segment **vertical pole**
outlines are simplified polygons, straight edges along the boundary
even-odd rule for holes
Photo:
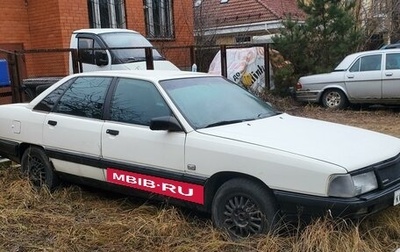
[[[9,56],[9,65],[11,69],[11,85],[12,99],[12,103],[21,102],[22,102],[22,96],[21,92],[23,92],[21,88],[21,82],[19,70],[18,58],[17,51],[13,51],[15,52],[12,54],[8,54]]]
[[[269,58],[269,44],[267,43],[265,44],[264,45],[264,57],[265,75],[265,88],[268,92],[270,89],[270,75]]]
[[[71,49],[70,54],[71,52],[72,64],[73,73],[77,73],[82,72],[82,64],[80,60],[78,58],[78,49]]]
[[[225,77],[227,77],[227,60],[226,49],[226,45],[222,45],[220,46],[221,56],[221,75]]]
[[[152,50],[154,48],[148,47],[145,48],[146,64],[146,69],[149,70],[154,70],[154,66]]]
[[[195,56],[195,49],[193,45],[191,46],[190,47],[190,60],[191,60],[190,64],[192,67],[193,63],[194,65],[196,61]]]
[[[194,67],[196,63],[196,60],[195,49],[193,45],[191,46],[190,47],[190,66],[192,67],[192,71],[193,71],[193,67]],[[196,67],[196,72],[197,70],[197,65]]]

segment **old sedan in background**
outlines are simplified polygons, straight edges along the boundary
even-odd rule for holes
[[[348,56],[330,73],[305,76],[300,78],[296,86],[296,100],[304,102],[317,102],[328,108],[336,108],[338,109],[346,107],[349,103],[358,104],[400,104],[400,49],[389,49],[387,50],[380,50],[360,52]]]
[[[400,139],[378,133],[356,128],[293,116],[275,111],[270,105],[222,77],[198,73],[171,71],[137,71],[92,72],[69,76],[50,87],[29,103],[0,105],[0,154],[20,163],[23,171],[36,187],[44,185],[52,189],[59,185],[61,179],[135,195],[168,201],[210,213],[216,226],[226,230],[234,237],[241,237],[268,232],[278,227],[282,218],[329,215],[356,218],[370,214],[400,203]],[[329,144],[323,141],[329,133]]]

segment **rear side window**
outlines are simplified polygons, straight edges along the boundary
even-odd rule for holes
[[[34,107],[34,110],[38,110],[48,112],[52,111],[54,107],[62,95],[68,87],[74,80],[75,79],[72,79],[59,86],[59,87],[49,94],[39,103]]]
[[[155,86],[151,83],[146,81],[131,79],[120,79],[117,84],[110,106],[110,120],[115,121],[149,126],[152,118],[171,115],[171,111]]]
[[[106,94],[109,88],[112,78],[104,77],[80,77],[75,80],[66,90],[59,100],[53,111],[59,113],[65,114],[85,117],[90,118],[101,119],[102,117],[103,110],[105,99]]]
[[[391,70],[400,69],[400,53],[391,53],[386,55],[386,70]]]

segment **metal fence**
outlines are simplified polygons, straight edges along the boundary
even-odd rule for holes
[[[65,48],[61,49],[35,49],[29,50],[9,51],[0,49],[0,62],[3,58],[7,63],[10,82],[9,85],[0,86],[0,104],[30,101],[33,95],[28,93],[25,85],[28,79],[43,77],[52,78],[60,78],[69,74],[71,64],[74,73],[82,72],[82,54],[76,49]],[[264,54],[265,66],[269,60],[269,44],[241,44],[239,45],[225,45],[208,47],[195,46],[173,47],[158,47],[157,49],[170,61],[183,70],[190,70],[194,63],[197,65],[197,71],[204,72],[208,72],[208,67],[218,51],[221,51],[221,74],[226,77],[227,75],[227,59],[226,54],[227,50],[235,48],[252,47],[264,47]],[[145,52],[147,69],[154,69],[153,63],[152,49],[148,47],[141,47]],[[266,67],[265,75],[266,87],[269,87],[270,79],[269,67]],[[94,48],[93,50],[104,50],[104,48]],[[112,50],[121,48],[105,48]],[[0,74],[2,74],[1,69],[0,63]]]

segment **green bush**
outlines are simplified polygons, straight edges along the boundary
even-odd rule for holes
[[[271,91],[273,95],[277,95],[283,97],[290,96],[292,92],[291,91],[294,87],[299,77],[295,75],[294,72],[293,66],[290,64],[286,64],[286,65],[282,67],[275,70],[274,73],[274,81],[275,89]]]

